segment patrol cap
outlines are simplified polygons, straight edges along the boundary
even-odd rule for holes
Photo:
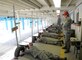
[[[64,11],[63,15],[69,15],[68,11]]]

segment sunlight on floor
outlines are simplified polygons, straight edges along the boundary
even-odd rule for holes
[[[14,57],[14,52],[16,48],[16,46],[9,51],[4,54],[5,55],[0,56],[0,60],[12,60]],[[18,44],[22,45],[26,45],[30,43],[31,41],[32,43],[32,38],[30,36],[29,38]],[[35,33],[35,35],[36,35],[36,34]]]
[[[14,48],[4,54],[5,55],[0,56],[0,60],[12,60],[14,57],[14,52],[16,47],[14,47]]]

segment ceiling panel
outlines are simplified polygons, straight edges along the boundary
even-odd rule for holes
[[[46,0],[36,0],[39,2],[44,6],[48,6],[45,1]]]
[[[52,5],[49,7],[48,3],[45,2],[45,0],[4,0],[0,0],[0,11],[3,11],[1,10],[5,11],[9,11],[13,10],[13,3],[15,6],[16,11],[20,11],[23,10],[23,11],[27,10],[32,11],[30,10],[35,11],[35,10],[39,11],[43,11],[38,13],[46,12],[46,14],[50,14],[53,15],[53,11],[52,13],[53,9],[55,13],[55,9],[56,10],[58,9],[54,7],[54,5],[53,0],[46,0],[47,1]],[[73,2],[69,3],[71,0],[61,0],[61,6],[62,4],[61,8],[58,8],[63,11],[63,10],[67,9],[71,10],[69,9],[71,6],[75,6],[76,2],[76,0],[72,0],[72,1]],[[21,14],[24,13],[25,15],[25,12],[21,12]],[[68,7],[66,6],[69,5]],[[38,8],[39,7],[41,8]],[[6,15],[7,15],[7,14],[6,13]]]
[[[66,6],[68,4],[69,0],[61,0],[61,6]]]

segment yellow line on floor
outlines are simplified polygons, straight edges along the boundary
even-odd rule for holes
[[[65,56],[64,49],[61,48],[60,52],[60,56],[61,58],[65,58]]]

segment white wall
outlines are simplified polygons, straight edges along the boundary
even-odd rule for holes
[[[80,4],[82,1],[82,0],[78,1],[78,3],[76,5],[76,9],[74,11],[75,15],[74,13],[75,21],[76,23],[76,19],[77,15],[76,17],[77,12],[79,12],[79,21],[82,20],[82,4]],[[75,30],[77,39],[80,40],[81,40],[81,26],[76,26],[75,24]],[[73,29],[73,26],[72,27]]]

